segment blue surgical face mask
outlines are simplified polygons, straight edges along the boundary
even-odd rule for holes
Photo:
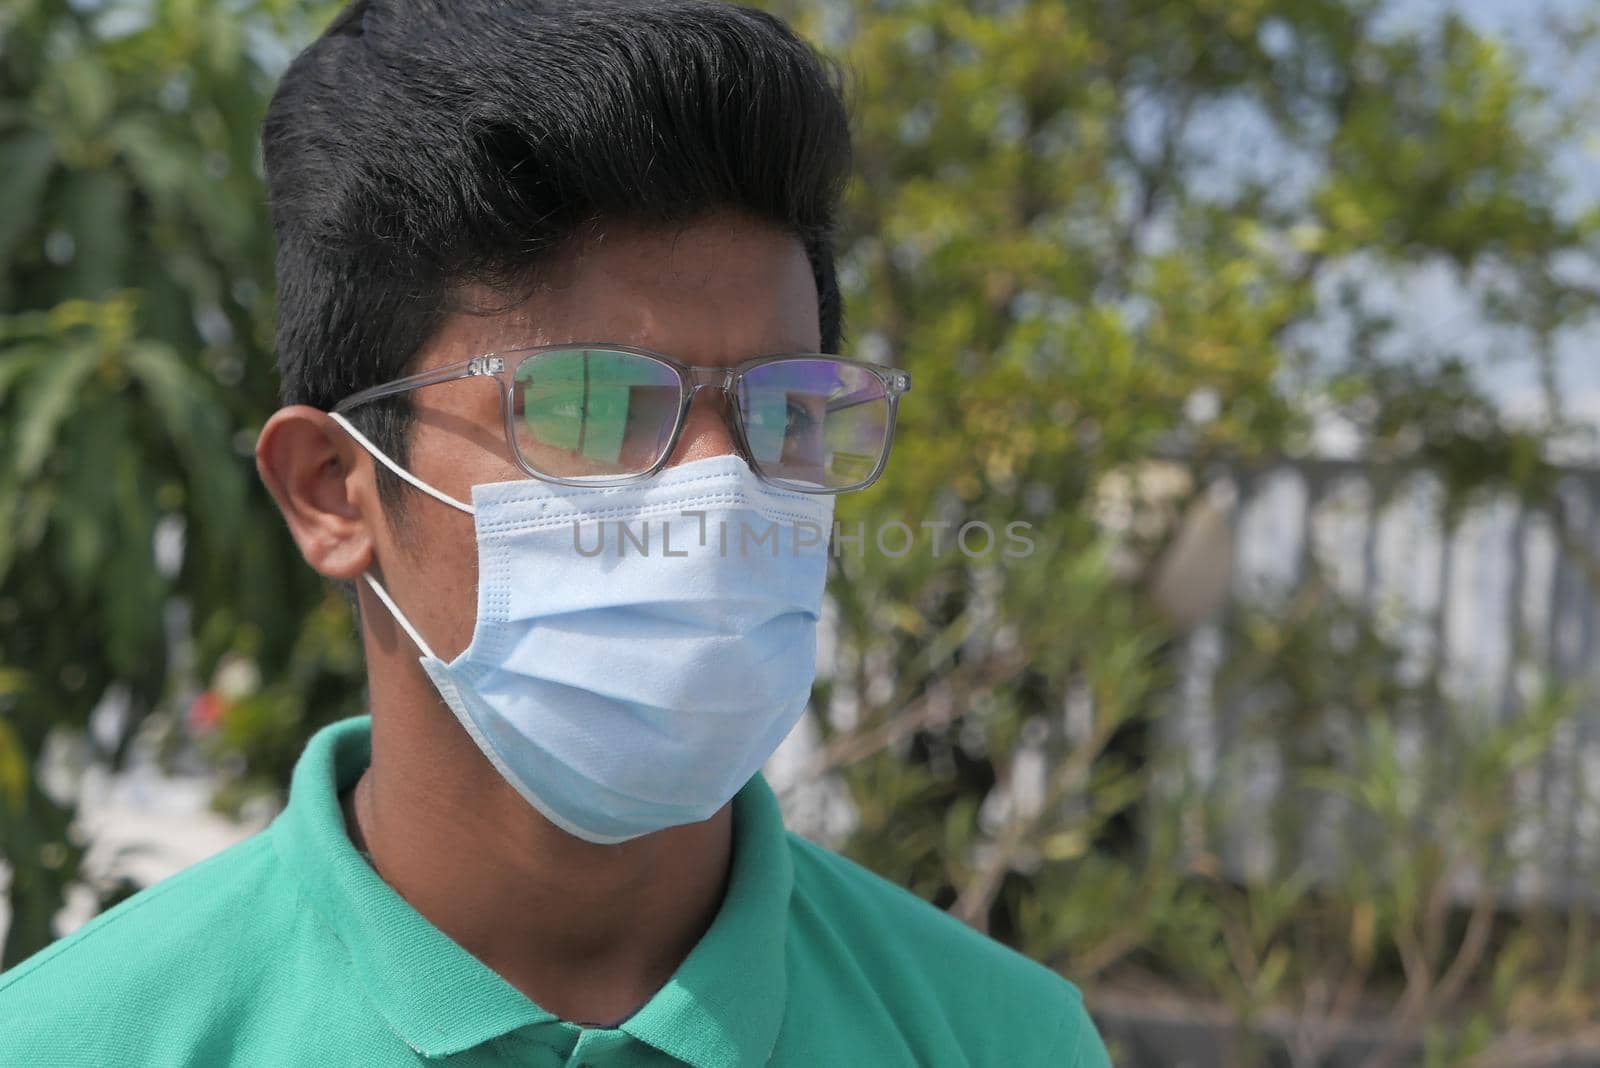
[[[376,458],[423,492],[474,516],[479,572],[476,625],[470,646],[448,663],[437,657],[376,579],[365,579],[422,652],[421,664],[458,720],[492,764],[523,798],[559,828],[590,842],[609,844],[710,817],[731,799],[776,749],[804,710],[814,680],[816,631],[825,580],[834,497],[787,492],[761,482],[739,456],[720,456],[675,466],[644,483],[619,487],[569,487],[529,479],[473,486],[471,506],[450,498],[394,463],[336,414],[332,416]]]

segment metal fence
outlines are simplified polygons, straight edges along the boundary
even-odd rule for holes
[[[1489,724],[1519,716],[1547,685],[1577,686],[1581,704],[1534,767],[1514,782],[1515,804],[1503,845],[1514,862],[1508,897],[1554,903],[1600,899],[1600,636],[1597,632],[1595,559],[1600,559],[1600,470],[1563,470],[1550,499],[1532,506],[1509,494],[1480,496],[1453,513],[1438,477],[1427,472],[1386,469],[1350,462],[1317,460],[1286,463],[1260,471],[1220,471],[1210,496],[1226,520],[1208,559],[1190,559],[1188,568],[1227,568],[1230,604],[1284,608],[1313,580],[1356,608],[1399,652],[1399,676],[1435,681],[1444,698],[1434,712]],[[1221,673],[1233,650],[1228,610],[1200,621],[1185,641],[1181,687],[1161,733],[1168,750],[1202,789],[1227,791],[1232,799],[1219,841],[1209,843],[1237,875],[1264,872],[1282,859],[1270,828],[1287,797],[1281,739],[1238,729],[1251,704],[1250,694],[1226,693]],[[1333,802],[1304,821],[1306,861],[1333,860],[1340,805]],[[1409,722],[1400,717],[1396,743],[1413,754],[1433,743],[1425,717]]]

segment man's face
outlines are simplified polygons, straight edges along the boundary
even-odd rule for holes
[[[757,354],[819,351],[818,297],[804,246],[790,234],[737,216],[719,215],[681,228],[654,229],[612,224],[542,266],[540,289],[515,308],[486,291],[469,292],[465,303],[494,311],[450,316],[409,370],[418,372],[485,353],[572,342],[605,342],[657,351],[692,365],[730,366]],[[406,489],[404,535],[385,522],[374,533],[381,579],[441,658],[452,660],[471,641],[476,609],[477,561],[472,517]],[[409,469],[427,483],[460,500],[470,501],[472,485],[528,478],[513,459],[505,437],[500,389],[493,379],[471,378],[411,392],[415,417],[407,456]],[[697,393],[669,465],[735,452],[718,393],[708,390]],[[380,643],[405,641],[385,612],[366,614]]]

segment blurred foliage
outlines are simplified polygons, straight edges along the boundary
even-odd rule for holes
[[[1165,991],[1222,1001],[1238,1026],[1234,1064],[1256,1063],[1264,1022],[1289,1014],[1295,1064],[1321,1064],[1337,1022],[1375,1012],[1438,1063],[1509,1063],[1506,1044],[1575,1033],[1599,1014],[1600,962],[1584,941],[1588,912],[1524,911],[1513,924],[1498,893],[1507,794],[1518,774],[1583,707],[1555,684],[1511,722],[1483,730],[1429,678],[1414,678],[1371,610],[1314,581],[1287,603],[1224,609],[1233,658],[1217,684],[1222,699],[1255,694],[1237,729],[1282,751],[1294,804],[1273,817],[1271,863],[1242,875],[1217,852],[1237,799],[1199,783],[1152,742],[1172,700],[1187,619],[1163,592],[1162,567],[1216,474],[1309,454],[1318,421],[1338,416],[1373,463],[1436,472],[1452,515],[1489,490],[1553,508],[1549,441],[1569,437],[1550,365],[1557,335],[1596,311],[1570,264],[1594,262],[1596,212],[1566,211],[1555,158],[1585,121],[1537,88],[1522,56],[1449,13],[1387,27],[1369,0],[1144,0],[1095,5],[1020,0],[771,1],[851,72],[859,144],[841,264],[856,352],[913,369],[895,461],[878,489],[840,502],[841,523],[948,522],[943,550],[843,552],[830,591],[839,626],[838,659],[816,690],[823,741],[814,772],[844,785],[857,813],[849,854],[1077,980],[1108,1005],[1118,991]],[[40,759],[52,731],[86,732],[102,760],[120,761],[137,736],[182,749],[194,735],[230,775],[224,808],[282,784],[306,735],[361,708],[361,663],[346,606],[301,563],[248,462],[255,431],[273,407],[270,247],[255,138],[274,74],[331,9],[275,0],[13,1],[0,14],[0,820],[15,917],[0,963],[42,946],[83,854],[71,830],[74,801],[41,782]],[[1486,319],[1526,340],[1502,358],[1535,362],[1549,387],[1549,419],[1511,426],[1478,387],[1463,355],[1405,335],[1370,295],[1374,285],[1443,264]],[[1308,871],[1293,845],[1324,804],[1349,813],[1338,871]],[[1032,555],[970,557],[952,545],[962,523],[1032,523]],[[1592,26],[1572,26],[1565,45],[1593,48]],[[1419,728],[1440,743],[1400,760]]]
[[[1555,337],[1592,316],[1596,241],[1594,209],[1565,211],[1557,154],[1593,128],[1535,84],[1525,58],[1447,10],[1381,25],[1385,5],[1348,0],[1085,4],[904,2],[775,5],[835,51],[854,77],[859,149],[843,270],[855,345],[913,370],[917,388],[903,408],[903,449],[881,489],[839,503],[843,521],[1031,521],[1037,552],[1022,561],[922,551],[902,561],[846,552],[831,590],[840,612],[839,665],[818,688],[824,771],[844,780],[859,820],[844,848],[861,861],[1083,982],[1102,1006],[1172,990],[1222,1003],[1239,1027],[1234,1065],[1266,1056],[1261,1024],[1288,1019],[1294,1064],[1321,1064],[1344,1020],[1377,1017],[1437,1063],[1507,1056],[1528,1029],[1574,1034],[1600,1011],[1600,956],[1553,933],[1584,927],[1584,911],[1506,927],[1501,918],[1508,792],[1558,727],[1592,706],[1557,688],[1496,729],[1441,690],[1436,670],[1417,680],[1374,606],[1346,603],[1313,574],[1289,602],[1223,610],[1230,657],[1214,696],[1237,722],[1212,787],[1154,739],[1174,704],[1185,628],[1162,567],[1220,471],[1242,476],[1311,453],[1319,425],[1342,423],[1360,456],[1385,470],[1427,469],[1443,489],[1445,523],[1493,492],[1557,513],[1549,443],[1570,438],[1552,365]],[[1548,388],[1548,418],[1512,425],[1445,340],[1406,335],[1381,299],[1412,271],[1444,269],[1483,321],[1517,340],[1495,358],[1523,362]],[[1239,820],[1253,723],[1290,785],[1265,828],[1270,863],[1246,873],[1216,852]],[[1331,803],[1347,816],[1336,871],[1313,871],[1299,847]],[[1563,44],[1592,56],[1593,25],[1572,24]],[[1421,731],[1434,743],[1402,762],[1393,741]]]
[[[13,917],[0,961],[12,963],[52,940],[51,921],[77,874],[84,845],[71,830],[74,800],[48,792],[35,769],[52,730],[85,728],[97,707],[107,728],[89,733],[104,759],[118,762],[152,713],[182,711],[226,655],[247,658],[267,684],[260,694],[237,694],[245,714],[232,730],[250,748],[252,776],[281,783],[307,730],[360,709],[360,652],[341,608],[299,559],[250,463],[255,432],[276,404],[272,357],[272,247],[258,159],[258,125],[277,70],[257,41],[312,32],[301,6],[171,0],[134,6],[22,1],[0,8],[0,465],[0,850],[10,867]],[[334,611],[339,625],[316,625]]]

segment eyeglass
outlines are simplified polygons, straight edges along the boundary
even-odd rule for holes
[[[911,388],[910,374],[901,370],[822,354],[766,355],[729,367],[692,366],[655,352],[621,346],[574,346],[570,343],[482,355],[355,393],[334,406],[341,414],[361,404],[415,389],[475,377],[494,378],[501,384],[506,437],[516,462],[531,476],[562,485],[621,485],[645,480],[662,470],[680,437],[694,393],[703,388],[719,389],[726,399],[737,448],[759,478],[779,487],[805,493],[834,494],[866,488],[880,476],[890,451],[899,397]]]

